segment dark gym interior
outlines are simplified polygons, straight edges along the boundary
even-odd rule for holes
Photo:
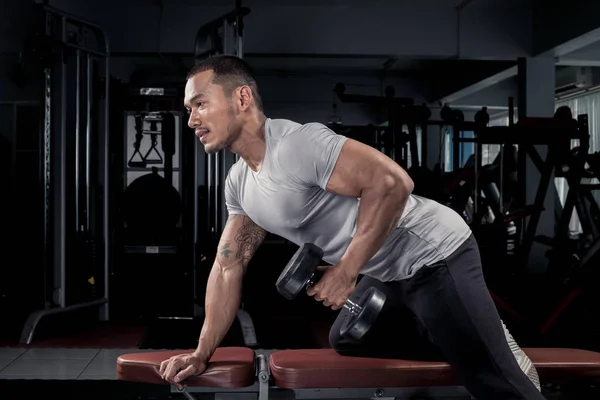
[[[221,53],[243,57],[256,72],[267,117],[319,123],[380,150],[402,166],[415,182],[414,193],[447,205],[463,217],[479,242],[486,281],[499,313],[521,347],[579,349],[600,353],[600,207],[600,2],[533,0],[312,1],[66,0],[4,0],[0,16],[0,148],[3,233],[0,274],[0,398],[21,398],[55,391],[61,398],[185,398],[167,385],[134,384],[116,379],[117,357],[124,353],[195,348],[204,317],[205,288],[227,214],[223,197],[223,182],[234,157],[224,152],[208,156],[190,128],[183,102],[186,74],[196,62]],[[305,295],[289,301],[276,292],[275,280],[299,246],[270,233],[252,260],[243,285],[242,308],[221,346],[250,348],[257,351],[329,348],[329,328],[338,313]],[[542,381],[546,398],[598,398],[599,361],[594,371],[561,385]]]

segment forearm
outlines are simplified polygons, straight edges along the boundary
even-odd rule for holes
[[[214,352],[227,333],[236,317],[241,301],[243,279],[247,268],[256,250],[266,236],[266,232],[247,217],[233,215],[228,219],[221,238],[214,265],[209,275],[206,292],[205,317],[198,344],[195,354],[207,361]]]
[[[210,273],[207,286],[205,306],[205,317],[198,344],[196,354],[203,359],[208,361],[227,333],[236,317],[241,300],[243,276],[243,267],[221,267],[217,261]]]
[[[379,250],[387,237],[396,224],[399,217],[403,214],[407,200],[412,190],[412,185],[399,181],[383,182],[363,190],[360,199],[356,232],[345,253],[339,263],[350,271],[354,275],[358,276],[360,270]]]

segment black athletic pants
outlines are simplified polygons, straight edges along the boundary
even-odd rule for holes
[[[423,267],[410,279],[385,283],[366,276],[359,283],[351,298],[356,301],[368,287],[375,286],[387,296],[384,308],[376,321],[361,343],[353,344],[340,336],[340,327],[348,312],[343,308],[330,331],[330,345],[341,355],[422,360],[441,360],[449,362],[471,395],[480,400],[503,399],[520,399],[535,400],[544,398],[527,376],[521,370],[508,345],[501,321],[483,278],[479,250],[475,239],[472,235],[462,246],[444,261]]]

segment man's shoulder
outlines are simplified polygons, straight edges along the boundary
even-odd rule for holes
[[[274,139],[279,140],[289,136],[297,133],[301,134],[309,132],[328,130],[327,126],[321,123],[317,122],[300,123],[298,122],[286,119],[270,119],[270,130],[271,134]]]

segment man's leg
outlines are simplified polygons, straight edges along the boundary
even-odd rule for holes
[[[432,341],[439,347],[445,358],[461,378],[472,395],[481,400],[498,399],[540,399],[544,398],[529,377],[521,369],[521,365],[527,370],[528,358],[520,350],[512,338],[506,339],[510,334],[504,328],[488,290],[483,277],[479,252],[475,239],[471,237],[452,255],[443,262],[421,268],[413,277],[406,281],[394,282],[399,285],[398,290],[403,294],[405,303],[422,323]],[[538,376],[532,375],[534,381]]]
[[[402,303],[402,299],[395,283],[384,283],[370,277],[363,277],[357,285],[350,299],[357,301],[360,297],[369,287],[374,286],[386,295],[386,301],[383,309],[369,331],[360,343],[354,343],[342,337],[340,333],[342,323],[349,314],[348,310],[342,309],[330,330],[329,339],[331,347],[340,354],[349,356],[420,360],[442,360],[443,358],[439,350],[426,336],[424,327],[411,311]]]

